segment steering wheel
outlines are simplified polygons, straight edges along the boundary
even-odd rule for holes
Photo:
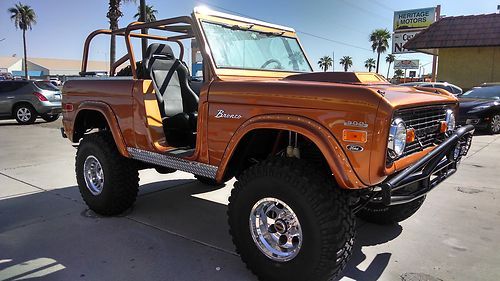
[[[281,69],[282,67],[282,66],[281,62],[275,59],[270,59],[266,61],[261,67],[262,69],[266,68],[269,64],[274,63],[278,66],[277,67],[276,69]]]

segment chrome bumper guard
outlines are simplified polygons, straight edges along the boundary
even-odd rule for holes
[[[381,184],[381,196],[378,195],[370,201],[382,203],[387,206],[407,203],[418,199],[424,196],[442,182],[455,173],[462,157],[467,154],[471,144],[474,128],[471,124],[466,126],[460,127],[438,146],[428,154],[414,164],[390,178]],[[418,188],[408,193],[402,192],[403,188],[412,184],[418,184]]]

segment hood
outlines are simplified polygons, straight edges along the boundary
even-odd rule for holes
[[[283,79],[285,81],[294,82],[300,84],[299,82],[316,82],[313,84],[324,84],[350,86],[357,88],[369,89],[381,96],[388,104],[395,108],[416,106],[432,104],[456,103],[458,99],[445,91],[433,89],[426,89],[422,88],[418,89],[410,86],[399,86],[391,84],[381,76],[375,73],[339,72],[317,72],[303,74],[293,75]]]

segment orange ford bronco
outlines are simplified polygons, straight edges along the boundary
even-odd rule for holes
[[[344,268],[351,254],[355,233],[355,214],[372,223],[386,224],[399,222],[413,215],[424,202],[426,194],[456,171],[461,158],[467,153],[472,138],[473,126],[456,127],[457,99],[446,91],[437,89],[401,87],[389,84],[383,77],[369,73],[314,73],[294,30],[290,28],[203,9],[196,9],[192,15],[148,23],[134,22],[116,31],[98,30],[90,34],[85,44],[81,76],[90,76],[87,67],[90,42],[99,34],[123,36],[128,52],[111,65],[108,78],[87,77],[67,82],[63,90],[63,135],[78,146],[76,158],[76,176],[81,193],[89,208],[102,215],[116,215],[131,207],[136,199],[139,185],[138,170],[152,168],[163,174],[178,170],[192,173],[204,184],[218,185],[236,176],[228,208],[228,220],[233,241],[243,261],[261,280],[330,280]],[[203,60],[203,77],[201,85],[196,85],[183,61],[185,45],[195,39]],[[158,42],[150,45],[141,63],[135,61],[133,37]],[[128,61],[129,67],[119,72],[130,76],[116,76],[114,71]],[[155,31],[155,35],[139,33],[144,27]]]

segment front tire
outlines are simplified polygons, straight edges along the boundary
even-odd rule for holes
[[[359,217],[368,222],[381,225],[387,225],[394,224],[398,223],[407,219],[417,212],[424,202],[426,197],[424,196],[408,203],[398,205],[388,206],[378,203],[369,203],[355,215]]]
[[[490,134],[496,134],[500,133],[500,114],[493,114],[491,117],[490,123],[488,125],[487,129]]]
[[[101,215],[110,216],[120,214],[131,207],[136,199],[138,191],[139,181],[138,170],[132,161],[122,156],[118,151],[111,135],[107,133],[93,133],[85,136],[79,146],[76,157],[76,172],[79,189],[83,199],[90,209]]]
[[[351,254],[355,233],[355,219],[349,206],[348,197],[336,186],[330,176],[320,172],[301,160],[296,159],[274,158],[262,162],[247,169],[237,181],[229,199],[228,220],[232,237],[238,253],[249,269],[262,280],[288,280],[295,281],[316,280],[320,281],[333,279],[345,266]]]
[[[33,124],[35,121],[37,117],[37,113],[33,106],[29,104],[19,104],[21,105],[17,105],[14,109],[14,117],[19,124],[24,125]]]

